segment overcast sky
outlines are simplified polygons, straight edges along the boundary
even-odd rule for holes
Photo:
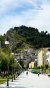
[[[7,29],[8,31],[10,27],[11,28],[15,26],[19,26],[24,25],[34,27],[39,29],[39,31],[44,31],[42,30],[46,31],[47,30],[50,34],[50,0],[0,0],[0,34],[2,34],[6,33]]]

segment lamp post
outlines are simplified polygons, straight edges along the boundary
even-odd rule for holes
[[[12,64],[12,83],[13,81],[13,67],[14,59],[13,57]],[[13,55],[14,55],[14,53],[10,53]]]
[[[8,62],[8,75],[7,82],[7,86],[9,86],[9,60]],[[5,41],[5,45],[9,45],[9,41]]]
[[[12,65],[12,83],[13,81],[13,75],[14,77],[14,81],[16,77],[15,76],[15,71],[14,62],[14,58],[13,56]],[[13,55],[14,57],[14,53],[10,53]],[[15,58],[15,60],[16,60],[16,59]]]

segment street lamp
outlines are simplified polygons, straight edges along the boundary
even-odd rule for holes
[[[8,75],[7,82],[7,86],[9,86],[9,60],[8,62]],[[9,45],[9,41],[5,41],[5,45]]]
[[[12,65],[12,83],[13,81],[13,75],[14,77],[14,81],[15,79],[15,73],[14,62],[14,53],[11,53],[12,56],[13,54]],[[16,59],[15,58],[15,60],[16,60]]]
[[[13,81],[13,67],[14,59],[13,57],[12,64],[12,83]],[[14,55],[14,53],[10,53],[13,55]]]

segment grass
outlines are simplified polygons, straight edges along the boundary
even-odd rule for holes
[[[4,84],[2,83],[6,82],[6,79],[0,79],[0,84]]]
[[[4,84],[2,83],[6,82],[7,78],[5,76],[4,78],[0,76],[0,84]]]
[[[6,76],[4,77],[0,76],[0,84],[2,84],[6,82],[7,81],[7,77]],[[13,78],[11,77],[13,76],[9,75],[9,79]]]

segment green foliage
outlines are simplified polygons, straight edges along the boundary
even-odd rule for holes
[[[29,68],[29,63],[30,62],[26,61],[24,63],[24,68],[27,69]]]
[[[3,47],[4,46],[4,42],[5,38],[4,36],[0,35],[0,47]]]
[[[27,61],[22,61],[20,60],[19,62],[23,69],[26,69],[24,70],[28,69],[29,65],[29,62]]]
[[[10,43],[10,49],[11,47],[12,51],[17,52],[19,52],[21,48],[21,51],[24,47],[25,49],[25,43],[27,46],[27,43],[30,48],[32,46],[34,48],[49,47],[50,45],[50,36],[49,32],[48,34],[46,30],[46,32],[43,31],[39,32],[38,29],[30,27],[23,26],[17,27],[12,28],[8,31],[7,32],[7,33],[4,37],[6,38],[7,36]]]
[[[36,68],[33,68],[32,71],[32,73],[36,73],[36,74],[40,73],[40,69]]]
[[[4,50],[0,50],[0,76],[3,72],[4,75],[8,73],[8,66],[9,68],[9,73],[12,73],[12,68],[16,69],[15,70],[16,72],[18,68],[19,70],[21,67],[21,65],[16,61],[18,60],[15,60],[14,56],[10,53],[6,53],[2,51]]]
[[[44,67],[46,68],[44,69],[48,69],[49,67],[50,66],[46,64]]]
[[[22,67],[24,70],[24,61],[21,61],[20,59],[19,63]]]
[[[4,84],[2,83],[6,82],[7,79],[0,77],[0,84]]]

